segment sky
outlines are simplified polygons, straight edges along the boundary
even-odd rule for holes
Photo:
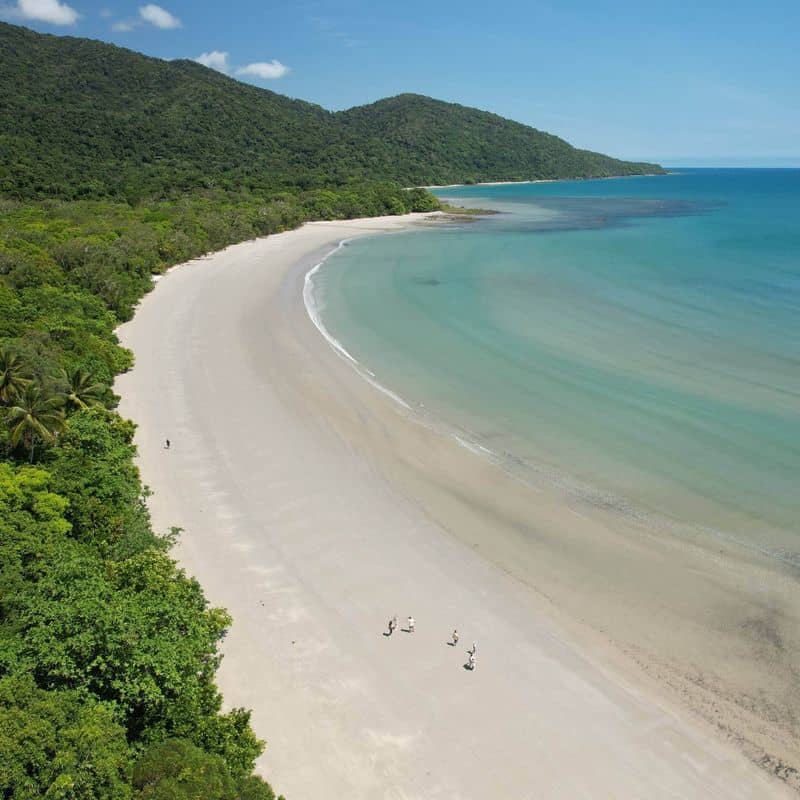
[[[485,109],[561,136],[573,144],[624,158],[654,160],[669,166],[800,166],[800,0],[723,1],[563,0],[516,2],[405,0],[291,0],[282,3],[260,0],[159,0],[157,4],[124,0],[0,0],[0,18],[44,32],[96,38],[161,58],[193,58],[244,81],[336,110],[408,91]]]

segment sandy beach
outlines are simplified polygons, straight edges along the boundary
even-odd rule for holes
[[[184,528],[175,556],[202,584],[211,603],[228,608],[234,619],[218,677],[227,705],[252,708],[254,729],[268,743],[258,769],[289,800],[320,798],[509,798],[723,799],[796,797],[787,785],[752,763],[766,753],[779,765],[797,755],[787,722],[776,698],[785,691],[782,661],[773,685],[765,682],[745,637],[755,635],[696,613],[703,603],[713,615],[758,619],[758,584],[775,576],[758,560],[644,535],[545,493],[532,493],[490,462],[415,420],[414,414],[372,387],[319,335],[303,304],[304,275],[343,239],[422,225],[424,214],[407,217],[309,224],[298,230],[238,245],[168,271],[119,335],[135,353],[136,367],[117,381],[121,413],[138,423],[139,462],[157,529]],[[692,680],[687,666],[701,649],[700,670],[730,661],[741,683]],[[795,621],[784,609],[796,609],[796,581],[785,580],[783,608],[771,608],[770,624],[788,629]],[[416,631],[383,635],[391,615],[416,617]],[[652,607],[631,603],[642,585],[651,587]],[[750,709],[736,699],[749,686],[759,687]],[[467,648],[477,642],[477,669],[466,670]],[[456,647],[446,644],[454,627],[462,634]],[[725,579],[712,570],[725,559]]]

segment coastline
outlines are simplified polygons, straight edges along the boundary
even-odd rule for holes
[[[580,177],[526,180],[512,181],[500,181],[478,182],[467,184],[427,185],[420,187],[428,190],[435,189],[461,188],[475,186],[495,186],[537,184],[571,182],[605,180],[614,180],[624,178],[649,177],[662,177],[674,174],[672,171],[665,168],[664,173],[644,173],[632,175],[614,175],[588,178]]]
[[[614,793],[620,797],[782,797],[788,791],[642,683],[607,667],[615,658],[600,636],[574,635],[537,577],[531,586],[531,540],[512,517],[531,499],[488,462],[414,421],[407,407],[385,402],[320,335],[302,303],[306,276],[337,243],[350,237],[404,229],[409,219],[385,218],[320,224],[239,245],[168,272],[119,334],[137,356],[137,368],[118,379],[122,413],[140,423],[137,439],[144,480],[157,491],[150,504],[157,529],[175,524],[187,529],[177,553],[181,563],[200,580],[213,604],[227,605],[234,619],[219,677],[227,703],[254,708],[254,728],[269,744],[259,766],[279,790],[296,799],[321,793],[357,797],[476,797],[486,795],[557,797]],[[537,512],[598,535],[597,522],[544,497]],[[465,642],[479,640],[479,668],[473,675],[461,669],[464,647],[452,653],[443,641],[456,624]],[[392,613],[416,615],[419,632],[383,638],[380,629]],[[542,549],[552,545],[543,527],[537,532]],[[159,445],[167,434],[174,443],[168,455]],[[495,493],[505,507],[492,507],[485,498]],[[234,414],[221,413],[235,396]]]

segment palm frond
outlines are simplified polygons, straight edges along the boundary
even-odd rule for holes
[[[18,354],[5,348],[0,348],[0,404],[7,405],[20,395],[31,382],[27,375],[27,370],[24,362]]]

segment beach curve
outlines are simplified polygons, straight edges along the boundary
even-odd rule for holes
[[[139,424],[137,436],[143,478],[156,492],[149,503],[158,529],[179,525],[187,531],[177,551],[180,562],[201,581],[212,604],[227,606],[234,618],[218,678],[228,704],[253,708],[253,726],[269,745],[258,767],[291,800],[322,795],[361,798],[483,797],[759,798],[789,796],[786,788],[755,768],[746,758],[625,678],[605,668],[544,612],[540,596],[472,544],[454,537],[414,496],[412,477],[422,450],[431,459],[420,476],[438,468],[442,485],[452,483],[457,460],[471,455],[409,419],[408,409],[386,401],[329,347],[305,312],[303,290],[307,273],[342,239],[405,228],[420,217],[309,224],[302,229],[238,245],[168,272],[119,334],[136,355],[136,368],[118,379],[122,413]],[[382,628],[393,613],[417,617],[417,632],[383,636]],[[478,640],[478,670],[464,671],[466,646]],[[461,630],[463,647],[450,648],[445,643],[453,626]]]

